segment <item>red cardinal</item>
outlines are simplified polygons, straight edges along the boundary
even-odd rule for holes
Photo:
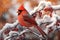
[[[19,20],[19,22],[22,26],[25,26],[25,27],[32,27],[33,24],[35,24],[34,22],[36,21],[33,18],[31,18],[31,16],[29,16],[28,12],[26,10],[22,4],[18,10],[18,20]],[[33,24],[30,23],[33,23]],[[34,22],[33,21],[34,21]],[[36,24],[37,25],[37,24]]]
[[[37,26],[37,24],[32,16],[29,15],[27,11],[22,4],[18,10],[18,20],[20,24],[21,25],[27,27],[32,27],[33,26],[38,29],[38,30],[43,36],[47,34],[41,29],[41,28]]]

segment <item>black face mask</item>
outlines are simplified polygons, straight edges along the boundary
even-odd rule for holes
[[[18,10],[19,13],[17,14],[20,15],[23,10]]]

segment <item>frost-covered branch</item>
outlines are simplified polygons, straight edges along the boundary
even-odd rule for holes
[[[18,20],[15,20],[17,21],[11,24],[12,23],[6,23],[4,27],[3,25],[3,27],[0,31],[0,33],[4,32],[6,29],[14,27],[17,25],[18,25]]]

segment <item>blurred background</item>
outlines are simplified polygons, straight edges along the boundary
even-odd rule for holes
[[[30,12],[33,8],[37,6],[41,0],[0,0],[0,31],[6,23],[12,23],[15,22],[17,19],[18,14],[17,11],[21,4],[23,4],[23,3],[26,4],[26,6]],[[46,0],[46,1],[50,1],[53,5],[59,5],[60,4],[60,0]],[[30,33],[26,33],[31,36],[27,36],[27,38],[29,37],[30,39],[31,37],[34,38],[33,40],[38,40],[39,38],[37,38],[37,36],[34,35],[34,36],[31,34]],[[58,10],[56,11],[57,14],[60,15],[60,10]],[[20,30],[22,30],[22,28],[19,28]],[[20,26],[19,26],[20,27]],[[35,37],[35,38],[34,37]],[[56,40],[56,39],[55,39]]]
[[[29,2],[29,4],[32,9],[37,6],[39,1],[42,1],[40,0],[0,0],[0,30],[8,21],[8,23],[12,23],[16,20],[18,15],[17,16],[17,11],[19,7],[22,3],[27,2],[25,1]],[[57,5],[60,4],[60,0],[45,0],[48,1],[52,2],[53,5]],[[58,15],[60,15],[59,12],[60,10],[56,11]]]

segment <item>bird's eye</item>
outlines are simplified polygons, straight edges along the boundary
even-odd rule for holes
[[[19,16],[23,10],[18,10],[17,12]]]

